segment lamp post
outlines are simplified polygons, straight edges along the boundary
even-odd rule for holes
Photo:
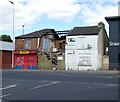
[[[13,6],[13,43],[14,41],[14,2],[13,2],[9,0],[8,0]],[[14,68],[14,52],[12,52],[12,68]]]
[[[13,6],[13,43],[14,41],[14,2],[9,0],[9,1]]]
[[[23,36],[24,34],[24,29],[25,25],[22,25],[23,29]]]

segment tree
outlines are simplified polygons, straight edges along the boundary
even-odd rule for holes
[[[13,42],[13,41],[9,35],[6,35],[4,34],[0,36],[0,41],[2,41]]]

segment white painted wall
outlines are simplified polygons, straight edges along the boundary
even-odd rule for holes
[[[101,55],[98,54],[98,36],[96,35],[92,35],[90,36],[67,36],[66,39],[67,45],[66,43],[65,52],[65,60],[66,70],[90,70],[88,69],[92,70],[96,70],[100,67],[101,67],[102,64],[101,59],[102,58]]]
[[[0,50],[5,50],[14,51],[15,49],[15,44],[13,43],[8,42],[0,41]]]

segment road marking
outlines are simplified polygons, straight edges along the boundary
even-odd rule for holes
[[[89,83],[77,82],[61,82],[64,83],[77,84],[85,85],[89,85],[89,84],[97,86],[118,86],[118,84],[108,84],[96,83]]]
[[[95,77],[98,78],[107,78],[111,79],[115,77],[111,76],[101,76],[99,77]]]
[[[15,87],[19,84],[14,84],[16,85],[10,85],[6,87],[2,88],[0,88],[0,90],[3,90]]]
[[[57,73],[41,73],[44,74],[55,75],[61,75],[66,76],[70,74]]]
[[[54,84],[61,83],[57,81],[55,82],[51,82],[51,83],[38,86],[31,88],[30,87],[31,90],[43,87],[49,86]]]
[[[8,94],[0,96],[0,98],[2,98],[10,95],[12,94]]]
[[[119,86],[116,84],[109,84],[106,86]]]
[[[88,89],[91,89],[93,87],[88,87]]]
[[[93,85],[97,85],[104,86],[119,86],[116,84],[105,84],[93,83]]]

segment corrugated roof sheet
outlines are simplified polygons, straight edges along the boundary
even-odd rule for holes
[[[0,41],[0,50],[5,50],[14,51],[15,49],[15,44],[13,43],[8,42]]]
[[[73,35],[97,35],[101,29],[103,27],[94,26],[91,26],[87,27],[74,27],[72,31],[71,29],[71,31],[68,35],[68,36]]]

